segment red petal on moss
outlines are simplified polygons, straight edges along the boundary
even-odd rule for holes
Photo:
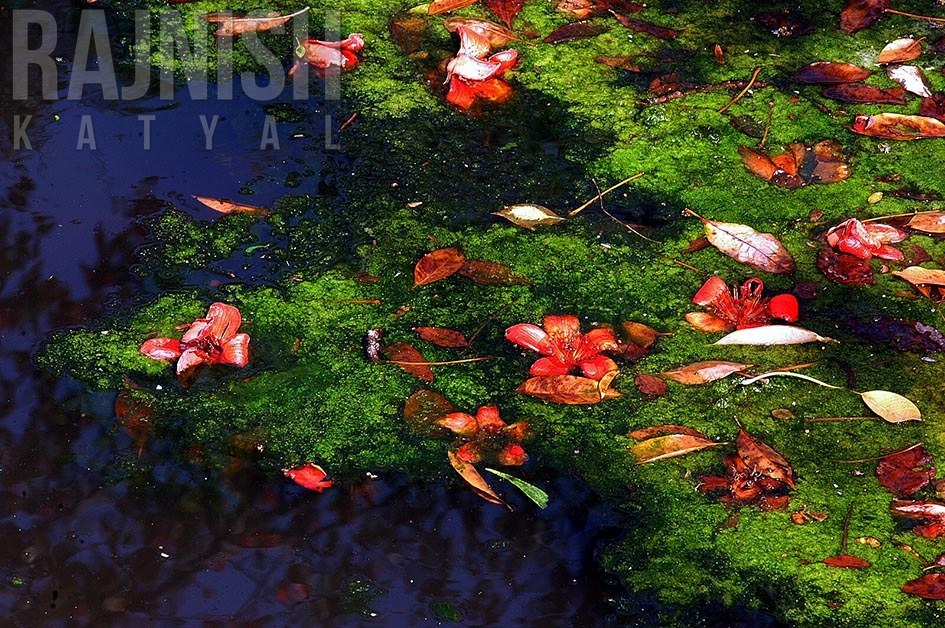
[[[542,325],[545,330],[554,340],[567,339],[580,335],[580,323],[578,318],[573,315],[546,315],[543,319]]]
[[[468,442],[459,447],[456,451],[456,457],[461,461],[468,464],[474,464],[482,460],[482,456],[481,449],[478,443],[472,442]]]
[[[493,405],[488,406],[482,406],[477,410],[476,421],[480,429],[493,427],[502,428],[506,427],[505,423],[500,417],[499,407]]]
[[[514,443],[508,445],[497,453],[497,460],[501,465],[512,466],[521,466],[528,460],[528,456],[524,449],[519,445]]]
[[[505,435],[514,441],[521,441],[527,438],[530,432],[530,427],[528,423],[522,421],[511,424],[505,428]]]
[[[618,349],[618,344],[612,330],[605,328],[595,328],[583,336],[583,344],[580,352],[582,356],[587,355],[591,355],[605,351],[610,351]]]
[[[529,372],[531,375],[540,377],[558,375],[566,375],[573,367],[573,365],[567,365],[552,357],[543,357],[535,361],[530,367]]]
[[[195,368],[203,364],[207,364],[211,362],[209,356],[203,351],[196,349],[186,349],[181,355],[177,363],[176,371],[178,375],[183,375],[191,371]]]
[[[927,574],[919,578],[909,581],[900,589],[905,593],[932,600],[945,600],[945,573],[935,573],[931,574]]]
[[[790,294],[780,294],[771,298],[768,304],[768,312],[772,317],[789,322],[796,322],[799,317],[799,304],[797,298]]]
[[[518,345],[546,355],[551,355],[554,351],[553,343],[544,329],[532,324],[516,324],[506,329],[505,334],[505,338],[511,342]]]
[[[872,566],[869,562],[863,559],[847,554],[842,554],[837,556],[826,558],[821,561],[824,564],[831,567],[842,568],[866,568]]]
[[[601,380],[605,375],[618,369],[616,363],[605,355],[598,355],[588,360],[582,361],[579,365],[584,375],[590,379]]]
[[[236,335],[223,345],[223,349],[217,361],[218,363],[227,364],[239,367],[244,367],[248,364],[250,355],[250,349],[249,344],[250,340],[250,336],[244,333],[236,334]]]
[[[417,327],[414,330],[422,339],[437,346],[449,348],[462,348],[467,346],[468,342],[465,336],[461,332],[447,328],[437,327]]]
[[[139,349],[140,353],[150,358],[158,360],[171,361],[180,357],[182,351],[180,345],[180,340],[171,338],[153,338],[144,342]]]
[[[474,92],[469,85],[454,75],[450,81],[450,86],[445,99],[450,103],[462,109],[470,109],[475,102],[476,96]]]
[[[308,463],[291,469],[285,469],[283,472],[285,476],[304,488],[318,492],[322,492],[323,490],[332,486],[332,480],[327,479],[327,473],[319,466],[312,463]]]
[[[692,298],[692,302],[698,305],[705,306],[711,304],[723,294],[728,291],[728,286],[721,278],[714,276],[707,280]]]
[[[220,302],[215,302],[209,308],[206,317],[211,323],[210,330],[210,334],[221,341],[225,341],[235,335],[241,324],[241,314],[237,308]]]
[[[478,432],[479,426],[475,418],[467,413],[455,412],[446,415],[436,421],[437,424],[457,434],[464,436],[472,436]]]

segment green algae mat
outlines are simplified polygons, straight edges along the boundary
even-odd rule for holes
[[[545,2],[434,3],[366,0],[311,7],[309,31],[322,42],[325,8],[340,18],[339,45],[298,41],[276,28],[258,35],[285,63],[344,68],[339,99],[325,105],[345,116],[341,159],[324,162],[319,196],[288,194],[272,207],[246,212],[250,194],[214,221],[198,221],[177,207],[147,221],[154,243],[140,252],[140,273],[162,288],[159,298],[111,319],[55,335],[38,354],[41,365],[100,390],[119,391],[118,418],[145,449],[152,431],[176,443],[179,454],[215,470],[244,459],[319,491],[366,474],[404,474],[420,481],[446,480],[517,508],[537,508],[486,466],[523,480],[533,499],[549,474],[575,474],[625,512],[623,537],[600,549],[601,565],[630,591],[659,600],[662,624],[685,625],[687,608],[712,605],[757,608],[797,626],[932,626],[943,622],[945,491],[933,467],[945,458],[942,336],[945,128],[945,53],[935,21],[907,16],[942,10],[928,2],[860,2],[759,6],[749,2]],[[291,3],[206,0],[184,5],[116,1],[106,7],[117,21],[144,7],[159,15],[174,10],[215,64],[214,35],[203,14],[266,9],[285,16],[302,8]],[[194,286],[194,273],[223,262],[260,270],[247,279]],[[184,76],[188,64],[153,51],[150,62]],[[233,43],[236,69],[259,69],[238,37]],[[311,102],[273,111],[287,130]],[[598,191],[643,174],[606,194]]]

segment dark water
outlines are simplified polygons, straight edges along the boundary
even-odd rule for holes
[[[7,61],[0,70],[0,428],[0,622],[12,626],[69,625],[329,625],[333,626],[442,624],[456,618],[464,625],[596,626],[613,622],[608,590],[592,560],[597,537],[612,525],[605,509],[576,482],[566,479],[545,482],[553,504],[543,513],[523,503],[515,513],[485,503],[467,490],[405,483],[397,478],[365,478],[362,483],[314,494],[246,468],[221,478],[173,463],[169,443],[151,442],[138,460],[132,440],[114,425],[111,394],[91,394],[36,370],[30,356],[49,331],[87,321],[150,298],[150,287],[132,273],[136,250],[147,243],[140,219],[171,204],[206,219],[213,213],[192,201],[190,194],[237,198],[241,187],[251,185],[256,194],[244,202],[265,205],[285,194],[285,176],[306,166],[313,171],[292,193],[317,194],[321,160],[345,158],[323,151],[323,118],[314,115],[300,139],[288,139],[298,125],[282,126],[281,151],[258,150],[264,115],[259,104],[239,98],[231,103],[145,100],[132,103],[106,103],[91,92],[80,102],[11,102]],[[10,8],[45,8],[58,14],[61,55],[68,59],[77,19],[75,4],[18,2],[0,7],[0,47],[7,55]],[[9,128],[14,113],[34,116],[29,133],[34,151],[12,151]],[[91,115],[98,150],[76,151],[81,115]],[[204,152],[200,114],[220,115],[214,152]],[[151,150],[143,151],[141,114],[155,114]],[[68,78],[68,64],[60,63],[60,87]]]

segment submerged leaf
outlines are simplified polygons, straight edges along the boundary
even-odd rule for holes
[[[815,342],[830,343],[838,343],[834,339],[821,336],[809,330],[789,325],[770,325],[737,330],[718,340],[714,345],[791,345]]]
[[[703,333],[708,333],[729,332],[734,330],[734,325],[718,316],[708,312],[690,312],[685,314],[684,319],[695,329]]]
[[[540,226],[550,226],[564,221],[565,219],[549,209],[540,205],[532,204],[518,204],[508,206],[493,214],[506,219],[516,225],[530,230]]]
[[[945,335],[935,328],[920,322],[903,318],[884,316],[877,316],[867,320],[853,319],[847,324],[853,332],[872,342],[880,342],[888,344],[901,351],[910,351],[918,353],[941,352],[945,351]]]
[[[620,13],[613,12],[613,14],[621,24],[637,33],[644,33],[662,40],[670,40],[674,39],[678,36],[679,31],[675,29],[660,26],[645,21],[634,19]]]
[[[921,413],[918,407],[910,400],[898,394],[889,391],[879,390],[874,390],[861,393],[861,398],[872,411],[889,423],[899,423],[907,421],[921,421]]]
[[[633,321],[622,321],[621,326],[625,338],[631,343],[646,350],[655,343],[661,334],[654,329],[644,324]]]
[[[556,44],[571,41],[590,38],[606,32],[608,29],[598,24],[593,24],[584,21],[580,21],[561,26],[543,39],[543,42],[549,44]]]
[[[634,382],[637,388],[640,393],[649,396],[665,397],[667,390],[666,382],[659,378],[646,373],[640,373],[635,376]]]
[[[526,481],[501,471],[486,467],[485,470],[497,476],[510,482],[518,488],[532,501],[542,509],[546,508],[548,504],[549,498],[548,494],[544,491],[536,486]]]
[[[437,346],[449,348],[464,348],[469,345],[466,337],[461,332],[447,328],[437,327],[418,327],[413,329],[422,339]]]
[[[454,411],[454,407],[445,397],[433,391],[421,389],[409,397],[405,403],[404,410],[404,418],[408,425],[418,433],[430,437],[438,437],[446,435],[446,431],[436,422]]]
[[[870,71],[853,64],[832,62],[814,62],[801,68],[795,73],[794,77],[797,82],[808,84],[836,84],[860,81],[871,75]]]
[[[933,463],[933,458],[925,448],[920,444],[910,448],[890,454],[881,458],[877,465],[875,472],[879,484],[900,498],[907,497],[927,486],[935,477],[936,468],[927,466]]]
[[[828,247],[821,249],[818,253],[816,264],[821,273],[828,279],[836,283],[844,285],[871,285],[874,281],[874,272],[867,261],[846,253],[839,253],[832,248]]]
[[[485,5],[510,28],[513,26],[514,19],[524,6],[526,0],[484,0]]]
[[[857,569],[870,567],[871,563],[863,559],[847,554],[841,554],[836,556],[823,559],[821,562],[829,567],[842,568],[852,568]]]
[[[628,437],[638,441],[646,440],[660,436],[675,434],[683,434],[707,438],[704,434],[692,428],[680,425],[670,424],[664,424],[637,429],[627,434]]]
[[[910,219],[906,226],[913,229],[927,233],[940,234],[945,233],[945,212],[932,212],[930,213],[917,214]]]
[[[426,364],[428,361],[420,352],[411,345],[407,343],[396,343],[385,348],[383,352],[385,356],[391,363],[395,363],[408,373],[421,380],[429,382],[434,380],[434,374],[431,368]]]
[[[474,466],[466,463],[459,459],[455,452],[451,451],[447,451],[447,456],[450,463],[458,474],[473,488],[474,492],[485,500],[496,504],[508,506],[495,492],[485,480]]]
[[[504,265],[494,262],[478,260],[468,260],[458,272],[462,276],[482,285],[500,285],[504,286],[523,285],[531,283],[527,278],[514,274],[511,269]]]
[[[599,403],[603,400],[621,396],[619,392],[606,386],[604,378],[599,382],[590,378],[567,375],[532,377],[519,386],[516,392],[556,403],[572,405],[587,405]]]
[[[902,105],[906,104],[905,91],[902,87],[884,89],[871,85],[859,82],[835,85],[823,89],[822,93],[825,97],[845,102],[857,103]]]
[[[849,0],[840,14],[840,28],[849,35],[871,26],[884,15],[889,6],[889,0]]]
[[[477,3],[480,0],[433,0],[428,4],[427,13],[430,15],[434,15],[454,11]]]
[[[684,434],[670,434],[663,436],[659,436],[645,440],[631,447],[630,451],[640,464],[681,456],[689,453],[724,444],[720,442],[716,442],[702,435]]]
[[[223,214],[238,213],[244,213],[259,216],[268,216],[270,211],[263,207],[242,204],[234,202],[228,199],[220,199],[198,196],[193,196],[194,199],[213,210]]]
[[[459,271],[465,263],[465,256],[461,250],[453,247],[436,250],[424,255],[415,266],[414,277],[415,287],[435,282],[445,278]]]
[[[684,385],[700,385],[720,380],[734,373],[741,372],[753,365],[723,361],[701,361],[659,373],[660,376]]]
[[[723,253],[741,263],[750,265],[764,271],[779,274],[787,274],[795,271],[795,262],[793,258],[776,237],[769,233],[761,233],[748,226],[736,223],[721,223],[696,216],[703,222],[709,242]]]
[[[911,266],[901,271],[895,271],[892,274],[914,285],[922,285],[945,286],[945,270],[923,268],[919,266]]]
[[[748,467],[763,475],[783,483],[793,489],[795,488],[793,469],[784,457],[768,445],[747,433],[744,429],[740,429],[736,443],[738,454]]]
[[[945,573],[930,573],[908,582],[901,587],[902,592],[931,600],[945,600]]]

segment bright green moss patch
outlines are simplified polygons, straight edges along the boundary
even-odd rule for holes
[[[173,209],[148,222],[155,242],[141,253],[141,270],[167,290],[147,306],[89,330],[70,330],[50,339],[40,363],[101,389],[117,390],[126,378],[157,397],[156,429],[210,466],[222,467],[248,450],[269,471],[312,460],[341,480],[397,471],[422,480],[454,477],[444,457],[450,442],[414,434],[401,418],[405,398],[423,386],[439,392],[464,412],[497,403],[505,420],[531,423],[530,467],[576,474],[627,511],[626,536],[601,554],[604,566],[624,584],[669,606],[667,623],[685,623],[690,607],[712,604],[758,608],[798,626],[926,626],[941,623],[941,607],[900,593],[901,584],[920,575],[921,562],[895,544],[902,541],[933,560],[945,546],[917,538],[888,512],[892,497],[876,483],[873,462],[859,462],[922,440],[942,466],[945,452],[941,356],[906,353],[866,342],[851,332],[850,321],[897,315],[940,327],[940,313],[929,301],[907,298],[911,288],[889,274],[877,273],[875,286],[852,288],[828,283],[815,267],[817,237],[837,220],[937,208],[887,194],[901,187],[944,193],[945,140],[882,142],[848,132],[853,113],[879,113],[879,106],[842,106],[791,80],[794,70],[814,60],[848,61],[868,65],[887,40],[908,34],[932,34],[923,23],[889,15],[873,28],[848,38],[836,29],[840,3],[806,13],[817,29],[810,36],[777,39],[751,18],[761,9],[749,2],[677,2],[674,14],[659,2],[639,16],[684,31],[666,43],[625,30],[609,18],[594,18],[611,29],[596,38],[553,46],[516,43],[522,64],[508,77],[517,94],[508,104],[473,117],[449,108],[424,73],[454,50],[438,19],[430,18],[422,57],[403,54],[388,32],[389,16],[410,6],[399,1],[342,2],[342,32],[363,31],[367,43],[358,70],[344,78],[340,109],[361,114],[343,135],[343,154],[325,166],[326,191],[319,196],[286,196],[264,220],[238,215],[199,222]],[[771,291],[789,291],[800,281],[816,284],[818,298],[802,304],[802,325],[841,344],[766,348],[716,347],[682,321],[706,275],[717,274],[733,285],[760,274],[710,249],[681,254],[704,230],[685,206],[711,219],[743,223],[778,236],[798,261],[794,276],[761,276]],[[537,355],[516,349],[503,338],[503,329],[516,322],[539,322],[546,313],[577,313],[585,329],[634,319],[667,333],[639,364],[623,363],[614,385],[624,396],[590,407],[557,406],[513,393]],[[638,467],[628,453],[630,429],[668,423],[689,425],[718,440],[732,440],[739,424],[786,456],[799,479],[788,511],[731,510],[696,491],[698,475],[723,473],[723,448]],[[898,391],[920,405],[924,422],[890,425],[878,420],[812,422],[807,419],[870,415],[858,395],[785,378],[742,387],[736,376],[697,388],[670,384],[666,398],[646,399],[635,390],[632,377],[710,358],[752,363],[756,372],[810,362],[805,373],[839,386]],[[171,365],[138,355],[139,344],[151,336],[174,336],[216,299],[239,306],[254,354],[247,369],[213,367],[187,391],[176,383]],[[838,140],[850,160],[852,176],[840,183],[784,191],[755,177],[742,166],[737,147],[759,142],[734,127],[733,116],[749,117],[767,131],[765,149],[775,152],[792,141]],[[606,198],[606,208],[623,221],[639,223],[654,243],[635,236],[592,206],[582,216],[552,228],[529,233],[490,215],[507,203],[537,202],[563,213],[608,185],[641,170],[645,176]],[[444,246],[460,246],[469,258],[502,263],[533,283],[511,287],[482,286],[458,276],[413,289],[413,266],[423,254]],[[409,342],[435,362],[487,355],[486,361],[434,367],[435,381],[423,384],[393,364],[370,362],[362,347],[365,331],[383,328],[385,343]],[[681,80],[700,86],[745,79],[760,65],[760,84],[725,115],[717,113],[736,93],[722,88],[650,104],[649,81],[674,70]],[[466,351],[436,348],[418,339],[411,328],[430,324],[480,334]],[[544,36],[568,20],[547,3],[529,2],[516,22],[522,32]],[[852,503],[849,552],[873,563],[865,570],[833,569],[817,561],[839,553],[844,515]],[[259,8],[248,4],[203,1],[180,8],[190,20],[200,11]],[[597,55],[630,56],[641,72],[619,70],[594,62]],[[245,273],[210,282],[187,281],[216,265]],[[934,89],[945,88],[939,57],[922,58]],[[912,236],[937,261],[945,254],[941,239]],[[790,511],[829,512],[824,522],[792,523]],[[270,108],[280,119],[298,120],[300,107]],[[718,64],[711,51],[716,42],[725,49],[726,65]],[[291,42],[278,40],[285,63],[291,58]],[[280,2],[270,7],[284,14],[300,7]],[[881,547],[858,544],[856,537],[875,537]],[[888,193],[874,206],[866,201],[876,190]],[[375,284],[357,282],[359,272],[378,277]],[[795,418],[774,418],[771,411],[788,409]],[[890,87],[879,71],[869,82]],[[475,5],[462,14],[487,15]],[[211,285],[181,293],[182,285]],[[920,2],[900,7],[921,12]]]

